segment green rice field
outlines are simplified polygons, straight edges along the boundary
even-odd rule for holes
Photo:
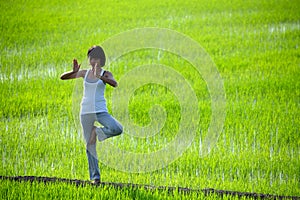
[[[109,62],[105,69],[111,71],[120,85],[116,88],[107,86],[105,95],[109,111],[124,125],[124,134],[96,145],[105,150],[109,144],[123,151],[146,155],[166,147],[182,132],[188,137],[193,134],[193,139],[182,153],[177,153],[175,159],[164,164],[154,160],[145,166],[156,166],[155,170],[137,171],[130,165],[133,159],[111,151],[98,155],[102,182],[128,183],[161,186],[184,187],[194,189],[212,188],[224,190],[300,197],[300,3],[296,0],[256,0],[252,1],[198,0],[141,1],[49,0],[1,0],[0,29],[0,95],[0,155],[2,159],[0,166],[0,176],[43,176],[85,180],[89,179],[86,151],[78,116],[82,90],[82,79],[63,81],[59,79],[61,74],[72,69],[72,59],[77,58],[83,69],[88,68],[86,54],[89,47],[95,44],[100,45],[119,34],[135,29],[148,27],[173,31],[181,34],[197,43],[209,57],[216,68],[224,90],[224,119],[220,132],[213,142],[209,153],[205,154],[205,139],[210,133],[210,121],[221,120],[213,114],[212,104],[214,100],[207,81],[191,62],[178,55],[161,49],[147,48],[129,52]],[[165,191],[128,188],[98,187],[79,187],[64,183],[45,184],[0,180],[0,199],[219,199],[217,195],[169,193]],[[172,79],[175,75],[163,74],[163,66],[178,75],[186,82],[197,101],[192,108],[181,102],[193,99],[179,83],[181,79]],[[136,138],[127,122],[136,127],[162,126],[155,134],[152,129],[136,129]],[[153,68],[148,72],[136,70],[145,65]],[[158,155],[163,161],[174,150]],[[195,120],[184,120],[183,112],[187,112],[187,117],[196,116]],[[124,98],[123,88],[130,90],[129,99]],[[111,163],[102,162],[106,155],[110,155]],[[165,85],[170,79],[175,86],[169,87]],[[229,195],[222,199],[236,199]],[[162,41],[164,47],[170,43]],[[143,41],[146,37],[135,39]]]

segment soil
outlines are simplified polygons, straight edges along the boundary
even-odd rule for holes
[[[90,181],[74,179],[69,179],[53,177],[49,177],[27,176],[13,176],[15,177],[7,176],[0,176],[0,179],[10,180],[15,181],[22,182],[26,181],[27,182],[38,182],[47,184],[50,183],[63,182],[73,184],[77,186],[88,186],[88,185],[97,187],[102,186],[109,186],[117,188],[122,188],[129,187],[138,189],[139,188],[143,188],[149,190],[159,190],[172,192],[177,190],[178,192],[187,193],[204,193],[205,195],[216,194],[220,196],[227,195],[235,196],[240,197],[247,197],[257,199],[285,199],[300,200],[300,196],[282,196],[267,194],[252,193],[246,192],[231,191],[223,190],[219,190],[211,188],[201,189],[194,189],[181,187],[177,187],[155,186],[138,184],[124,183],[106,182],[102,182],[94,184]]]

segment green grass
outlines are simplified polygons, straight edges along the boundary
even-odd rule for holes
[[[205,196],[201,193],[188,193],[184,195],[176,191],[170,192],[163,190],[156,189],[151,191],[141,188],[117,188],[105,186],[93,187],[95,186],[84,187],[72,185],[64,183],[48,183],[48,184],[33,182],[34,183],[22,182],[18,182],[2,181],[1,184],[2,193],[1,194],[3,198],[8,199],[64,199],[123,199],[180,199],[204,199],[202,198],[211,199],[215,199],[219,197],[214,194],[210,194]],[[231,197],[228,195],[224,195],[222,199],[248,199],[244,198]]]
[[[199,43],[213,59],[223,80],[226,94],[226,117],[224,127],[216,145],[208,156],[202,157],[200,145],[205,138],[211,117],[210,98],[205,82],[190,64],[177,56],[166,52],[158,59],[159,51],[154,49],[143,50],[130,53],[119,59],[108,68],[118,80],[137,66],[156,63],[171,66],[176,70],[188,81],[199,101],[200,119],[195,139],[181,157],[164,168],[149,173],[128,173],[119,171],[100,163],[101,174],[103,181],[188,187],[195,188],[211,188],[238,191],[300,196],[299,184],[300,176],[300,139],[299,135],[300,119],[300,80],[299,50],[300,32],[300,10],[298,1],[178,1],[142,1],[138,3],[131,1],[30,1],[1,1],[0,30],[0,95],[0,153],[2,160],[0,167],[0,175],[11,176],[52,176],[88,180],[88,170],[85,148],[73,103],[75,90],[81,85],[81,81],[60,81],[59,76],[63,71],[71,70],[73,58],[77,58],[86,68],[86,51],[92,44],[99,44],[116,34],[135,28],[151,27],[168,28],[183,33]],[[166,123],[158,136],[147,139],[133,139],[126,133],[121,137],[113,139],[112,143],[123,149],[139,152],[151,152],[159,149],[171,141],[178,130],[179,118],[179,103],[170,90],[158,84],[148,84],[138,89],[132,95],[129,106],[131,120],[138,125],[146,125],[150,123],[149,109],[155,104],[159,104],[165,108],[167,114]],[[28,198],[41,195],[46,198],[107,198],[111,195],[121,199],[139,198],[162,199],[173,198],[164,192],[151,193],[141,190],[104,188],[99,190],[93,187],[81,188],[64,184],[51,184],[47,186],[39,184],[18,183],[0,180],[0,194],[3,199]],[[114,106],[112,101],[113,89],[108,87],[106,95],[110,112]],[[175,193],[175,198],[190,198]]]

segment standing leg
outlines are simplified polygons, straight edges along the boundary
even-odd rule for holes
[[[123,132],[123,128],[121,124],[107,112],[100,112],[102,113],[97,113],[97,119],[99,123],[101,123],[104,127],[101,128],[97,127],[96,130],[97,135],[99,140],[101,141],[107,138],[119,135]]]
[[[96,149],[96,142],[92,142],[91,139],[91,134],[94,127],[94,123],[96,119],[96,115],[94,114],[83,114],[85,115],[81,115],[81,124],[83,129],[83,133],[86,144],[86,152],[88,160],[89,170],[90,179],[93,180],[100,180],[100,171],[98,165],[98,159]]]

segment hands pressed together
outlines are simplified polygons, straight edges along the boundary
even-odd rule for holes
[[[92,71],[95,77],[100,78],[101,76],[100,75],[102,71],[102,68],[99,66],[98,65],[96,62],[95,65],[92,69]]]

